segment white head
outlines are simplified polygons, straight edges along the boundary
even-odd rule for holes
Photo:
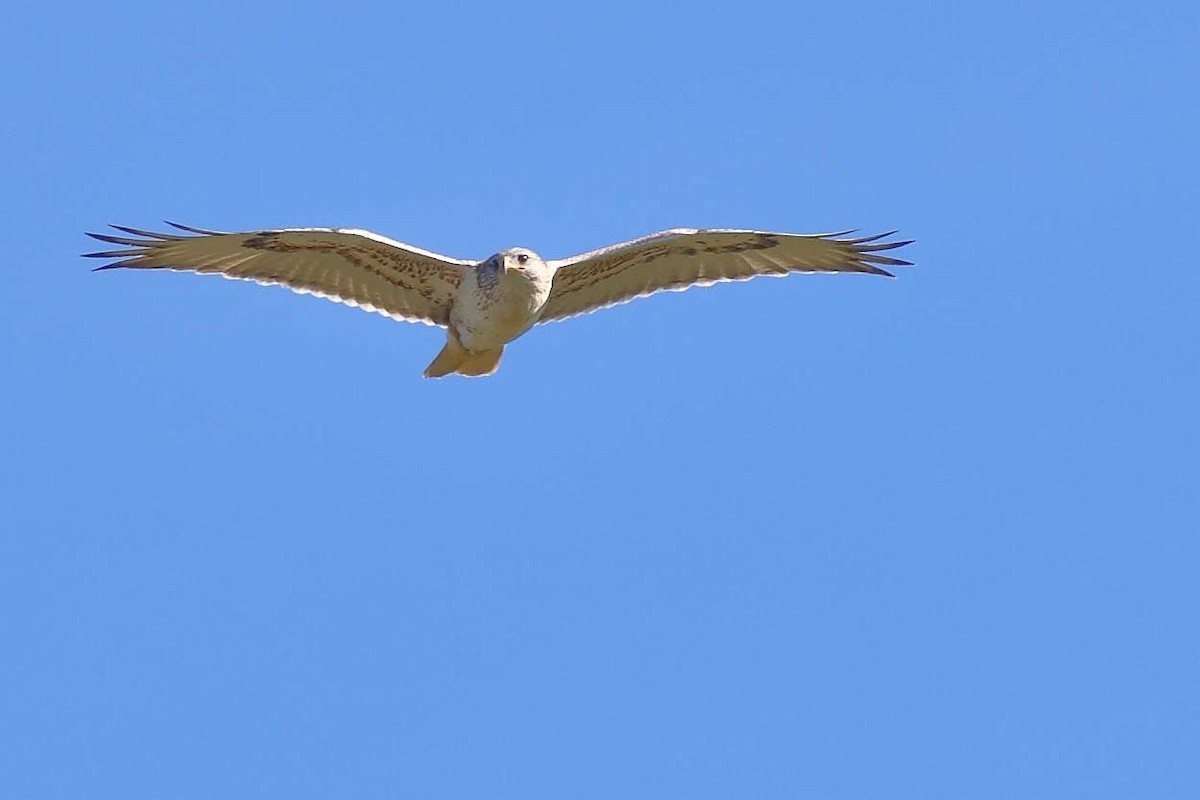
[[[505,272],[514,271],[529,274],[541,274],[547,269],[543,260],[534,252],[526,248],[514,247],[501,252],[498,256]]]

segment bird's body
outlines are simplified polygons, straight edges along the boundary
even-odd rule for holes
[[[286,286],[300,293],[313,294],[399,319],[447,327],[447,343],[424,373],[429,378],[454,373],[471,376],[490,375],[498,368],[504,346],[540,322],[565,318],[661,291],[678,291],[694,286],[796,272],[851,272],[890,275],[875,264],[905,265],[909,263],[879,253],[909,243],[878,241],[890,234],[850,239],[834,238],[849,233],[802,235],[736,230],[673,229],[557,261],[546,261],[526,248],[511,248],[480,262],[453,259],[356,229],[290,229],[241,233],[221,233],[171,224],[192,235],[154,233],[113,225],[118,230],[136,237],[88,234],[101,241],[134,248],[86,254],[91,257],[120,259],[99,269],[119,267],[192,271]]]
[[[534,254],[525,250],[511,250],[498,255],[476,267],[475,274],[463,282],[458,298],[451,313],[451,329],[468,350],[480,351],[503,345],[529,330],[535,323],[551,292],[553,270]],[[527,262],[519,263],[518,256],[525,256]]]
[[[476,266],[461,284],[450,314],[446,346],[426,372],[426,377],[439,377],[452,372],[474,376],[493,373],[498,367],[503,346],[525,333],[535,324],[551,293],[553,272],[536,254],[522,248],[515,248],[494,256]],[[462,372],[463,364],[472,371]]]

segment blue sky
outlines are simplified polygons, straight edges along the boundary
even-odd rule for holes
[[[1129,3],[597,5],[292,5],[18,4],[1,57],[7,278],[0,303],[3,356],[0,573],[0,796],[8,798],[1179,798],[1200,796],[1200,497],[1196,225],[1200,215],[1200,11],[1183,2]],[[805,275],[657,297],[534,331],[508,349],[502,371],[486,381],[420,379],[443,334],[279,290],[177,274],[89,273],[83,232],[114,223],[155,228],[163,218],[227,230],[312,225],[358,226],[454,256],[477,258],[516,244],[555,258],[675,225],[804,231],[897,229],[918,240],[899,279]]]

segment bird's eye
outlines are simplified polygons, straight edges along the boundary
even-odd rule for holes
[[[529,261],[529,255],[523,253],[517,255],[517,262],[523,265]]]

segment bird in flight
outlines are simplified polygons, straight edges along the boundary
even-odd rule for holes
[[[123,226],[110,226],[125,235],[89,233],[92,238],[124,248],[84,254],[92,258],[117,259],[96,270],[121,268],[187,271],[278,285],[402,320],[447,328],[446,344],[424,372],[425,377],[492,375],[498,368],[505,346],[537,324],[567,318],[660,292],[790,273],[864,273],[892,277],[881,266],[906,266],[912,263],[881,254],[912,242],[886,240],[896,232],[845,239],[856,231],[804,235],[728,229],[671,229],[560,260],[546,261],[529,249],[514,247],[477,262],[443,256],[363,230],[304,228],[225,233],[167,222],[181,233],[156,233]]]

